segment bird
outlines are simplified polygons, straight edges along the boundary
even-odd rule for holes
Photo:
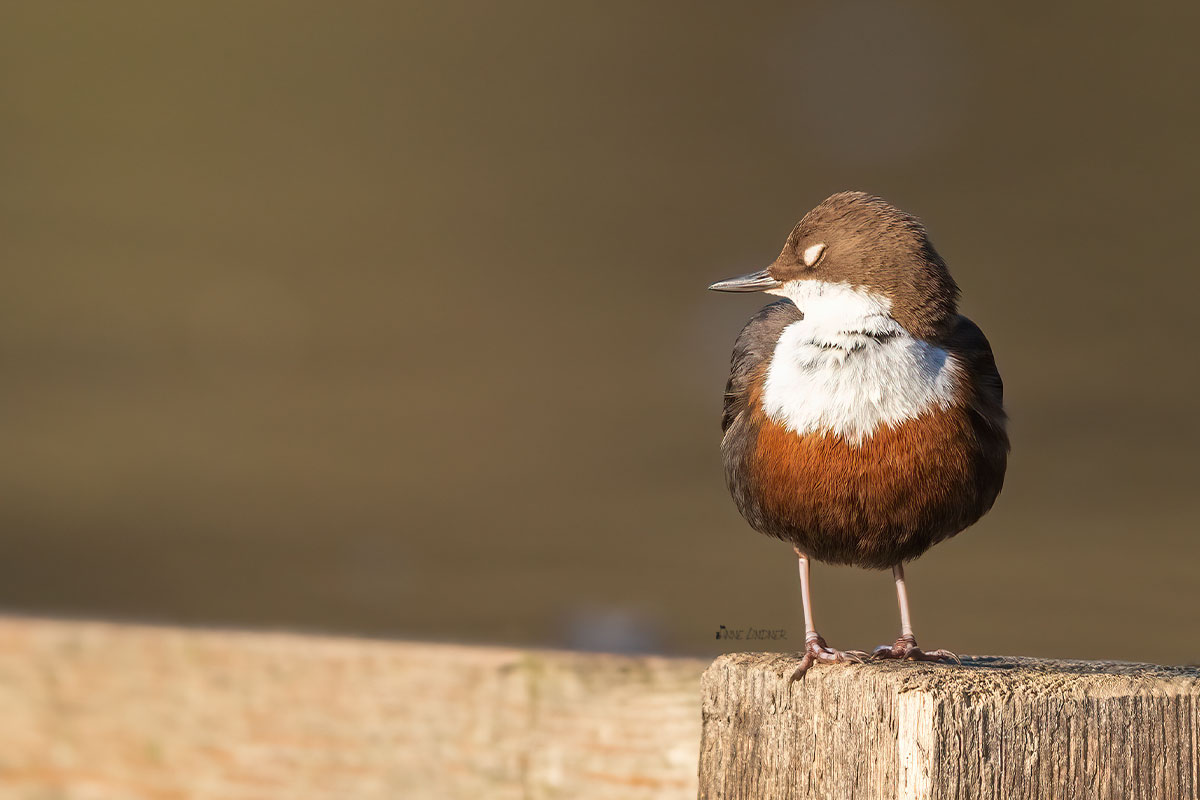
[[[959,288],[919,219],[877,196],[855,191],[834,193],[806,214],[792,229],[779,256],[765,269],[714,283],[708,289],[724,292],[761,292],[781,297],[756,313],[736,338],[724,397],[721,450],[727,486],[740,513],[754,530],[792,545],[798,562],[805,628],[805,650],[792,679],[802,678],[814,664],[881,659],[960,661],[949,649],[921,650],[912,629],[904,565],[975,523],[992,507],[1003,486],[1010,448],[1001,379],[989,341],[975,323],[958,312]],[[900,637],[872,652],[832,649],[814,626],[809,573],[810,560],[892,572],[900,615]]]

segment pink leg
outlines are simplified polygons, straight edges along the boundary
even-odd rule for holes
[[[961,665],[961,661],[957,655],[947,650],[922,651],[917,645],[911,622],[903,565],[898,563],[893,569],[901,621],[901,636],[892,646],[884,645],[876,648],[871,657],[877,659],[905,659],[927,661],[944,661],[953,660]]]
[[[794,548],[798,561],[802,595],[803,612],[806,632],[805,639],[805,652],[801,663],[791,677],[791,681],[802,678],[813,664],[819,662],[832,663],[846,661],[861,662],[867,654],[860,651],[840,651],[830,648],[816,630],[813,619],[810,590],[809,559],[799,548]]]

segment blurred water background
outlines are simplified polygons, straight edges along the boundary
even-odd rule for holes
[[[769,263],[799,215],[837,189],[871,190],[922,216],[965,293],[962,308],[989,333],[1006,381],[1014,447],[1006,490],[988,518],[909,568],[916,627],[922,642],[960,651],[1200,662],[1200,501],[1197,489],[1197,214],[1200,209],[1197,7],[780,3],[422,3],[404,2],[25,3],[9,9],[0,32],[0,371],[0,608],[7,611],[704,655],[736,648],[798,649],[803,637],[794,562],[787,547],[749,531],[724,491],[718,449],[721,396],[733,337],[763,299],[705,293],[708,282]],[[832,645],[865,648],[896,637],[891,579],[883,573],[817,566],[813,580],[818,623]],[[718,626],[787,630],[786,641],[719,641]]]

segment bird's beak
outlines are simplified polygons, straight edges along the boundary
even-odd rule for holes
[[[781,287],[781,282],[770,276],[767,269],[758,271],[716,282],[709,286],[708,290],[728,292],[747,292],[761,291]]]

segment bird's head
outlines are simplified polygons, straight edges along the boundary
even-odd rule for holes
[[[870,332],[885,322],[900,325],[914,336],[925,338],[936,334],[957,312],[958,288],[919,220],[878,197],[860,192],[844,192],[832,195],[804,216],[791,232],[780,255],[764,270],[713,283],[710,290],[739,292],[762,291],[791,299],[808,318],[823,319],[831,325]]]

